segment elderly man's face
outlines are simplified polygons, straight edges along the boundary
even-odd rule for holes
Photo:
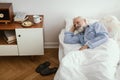
[[[73,22],[74,26],[76,29],[77,30],[80,32],[82,32],[83,31],[85,26],[86,26],[86,22],[85,19],[79,18],[81,17],[77,17],[75,18],[74,18]]]
[[[84,26],[85,24],[85,20],[83,19],[81,19],[78,17],[74,19],[73,22],[73,23],[76,28],[77,29]]]

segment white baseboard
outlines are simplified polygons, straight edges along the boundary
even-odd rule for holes
[[[58,48],[59,47],[59,43],[57,42],[45,42],[44,47],[45,48]]]

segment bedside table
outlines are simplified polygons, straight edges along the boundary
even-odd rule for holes
[[[34,25],[28,28],[23,28],[20,23],[12,22],[14,23],[6,24],[0,24],[0,34],[1,32],[0,37],[0,56],[19,56],[17,55],[22,56],[26,56],[30,55],[28,56],[33,55],[31,56],[38,55],[44,55],[44,47],[43,32],[43,23],[44,17],[43,15],[39,15],[42,17],[42,22],[38,23],[39,24],[34,24]],[[7,31],[7,30],[11,30],[15,31],[16,39],[16,43],[8,44],[7,44],[3,38],[2,30],[3,32],[4,30]],[[29,20],[33,21],[33,19],[32,15],[28,15],[29,19]]]

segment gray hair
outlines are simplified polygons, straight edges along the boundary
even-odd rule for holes
[[[73,20],[77,18],[79,18],[83,20],[86,20],[86,18],[81,16],[77,16],[73,18]]]

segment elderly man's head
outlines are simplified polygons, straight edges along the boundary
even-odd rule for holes
[[[82,17],[78,16],[79,17],[75,17],[73,20],[74,28],[75,26],[76,30],[78,30],[80,32],[84,30],[84,26],[85,28],[87,24],[86,21],[86,19]]]

